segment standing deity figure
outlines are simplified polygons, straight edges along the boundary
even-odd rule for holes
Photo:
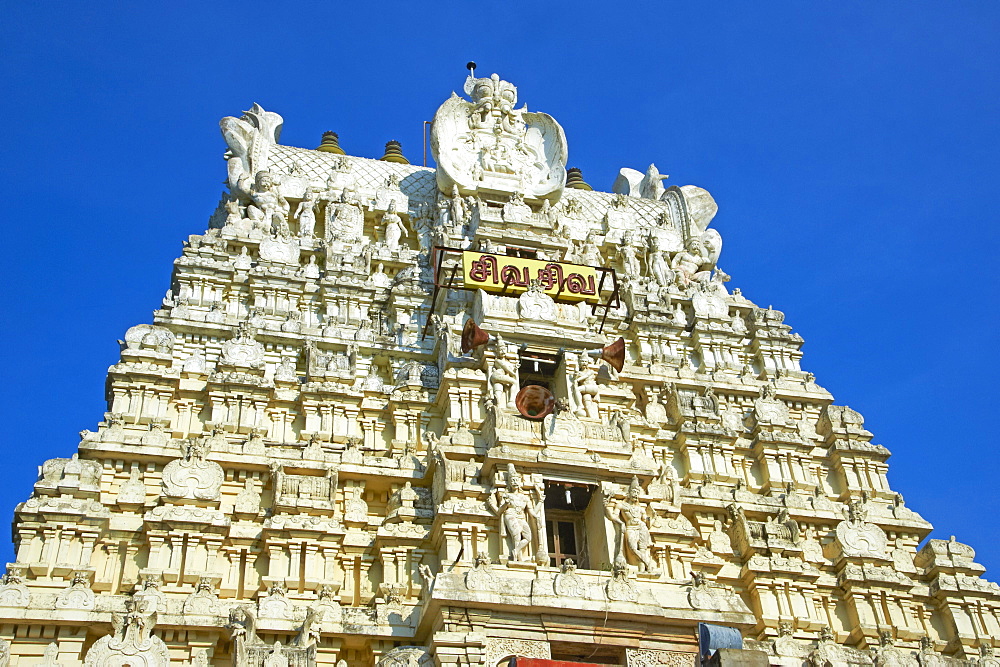
[[[512,464],[508,464],[506,475],[506,488],[496,488],[490,499],[491,509],[501,517],[501,538],[506,537],[509,545],[509,559],[515,561],[529,560],[527,550],[533,538],[532,522],[537,533],[539,519],[535,509],[536,504],[540,505],[543,500],[536,488],[534,500],[522,489],[521,478]]]
[[[709,263],[709,256],[703,244],[697,239],[690,239],[683,250],[675,255],[670,266],[675,270],[678,283],[684,288],[695,282],[701,282],[710,278],[710,272],[701,270],[703,266]]]
[[[598,406],[600,400],[601,388],[597,381],[598,369],[597,363],[587,354],[581,353],[578,358],[577,370],[572,375],[570,385],[571,410],[578,416],[585,416],[596,419],[599,415]]]
[[[622,263],[624,271],[624,275],[633,278],[640,276],[640,265],[634,245],[632,236],[630,232],[626,232],[623,236],[617,250],[618,256]]]
[[[386,212],[381,219],[384,226],[384,242],[386,246],[390,251],[394,251],[398,249],[401,238],[407,236],[406,230],[399,215],[396,212],[395,201],[390,201]]]
[[[307,188],[304,195],[303,199],[299,204],[294,214],[299,223],[299,233],[302,238],[312,238],[315,227],[317,202],[316,193],[312,188]]]
[[[452,192],[448,205],[448,214],[452,225],[453,233],[459,233],[466,220],[466,216],[467,212],[465,203],[460,195],[458,185],[453,185]]]
[[[616,526],[617,539],[615,565],[626,565],[628,555],[639,561],[639,570],[655,574],[656,570],[650,554],[652,539],[646,521],[645,507],[640,501],[641,487],[637,478],[633,477],[625,500],[617,500],[607,493],[605,497],[606,515]]]
[[[586,238],[579,253],[579,259],[580,263],[590,266],[599,266],[603,264],[601,254],[596,241],[596,234],[592,231],[588,233]]]
[[[270,172],[266,171],[261,171],[256,174],[254,185],[250,193],[255,205],[263,214],[263,222],[275,233],[280,229],[282,224],[287,224],[287,218],[290,206],[288,202],[278,189]]]
[[[490,386],[498,406],[515,407],[514,399],[518,382],[518,362],[511,362],[507,357],[507,350],[502,338],[498,334],[494,344],[495,356],[489,376]]]
[[[651,234],[649,237],[649,247],[647,253],[647,265],[649,274],[660,288],[666,288],[672,281],[673,277],[673,273],[668,266],[662,246],[659,237]]]

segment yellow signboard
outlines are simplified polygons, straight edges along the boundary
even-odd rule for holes
[[[516,295],[527,291],[532,281],[537,281],[545,293],[555,298],[573,301],[601,302],[598,292],[600,285],[598,268],[589,266],[515,257],[463,250],[464,287],[479,288],[489,292]],[[606,284],[604,289],[611,289]]]

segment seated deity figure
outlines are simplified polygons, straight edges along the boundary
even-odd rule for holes
[[[332,201],[327,208],[327,219],[326,238],[328,242],[336,240],[350,242],[355,241],[362,236],[364,219],[362,209],[358,206],[354,191],[346,186],[341,192],[335,205]]]
[[[501,517],[501,538],[506,537],[509,547],[509,559],[515,561],[528,561],[528,548],[533,538],[532,523],[534,523],[537,532],[538,518],[534,506],[542,501],[538,498],[532,499],[522,488],[520,475],[515,470],[513,464],[509,464],[506,475],[506,488],[496,488],[490,499],[491,508]]]
[[[637,478],[633,477],[625,500],[616,500],[608,495],[605,499],[606,515],[616,526],[619,532],[615,559],[616,565],[624,565],[627,561],[627,554],[639,561],[639,569],[653,574],[657,573],[650,552],[652,540],[646,521],[645,507],[640,501],[641,488]]]
[[[296,210],[295,215],[299,223],[299,235],[303,238],[308,238],[312,237],[315,228],[317,200],[315,191],[311,188],[307,188],[304,195],[303,199],[299,204]]]
[[[490,386],[498,406],[516,407],[514,400],[518,381],[518,362],[511,362],[507,357],[507,350],[502,338],[498,335],[495,340],[495,356],[489,378]]]
[[[685,248],[674,256],[671,265],[675,272],[677,281],[682,287],[686,287],[696,282],[701,282],[710,279],[710,272],[701,268],[710,262],[708,253],[703,244],[697,239],[691,239],[685,244]]]
[[[269,171],[259,171],[256,176],[254,187],[252,188],[251,195],[255,205],[263,214],[263,219],[265,223],[273,233],[277,233],[282,223],[286,223],[290,206],[288,202],[278,189]]]
[[[599,415],[598,406],[600,400],[601,388],[597,381],[598,366],[595,360],[585,353],[581,353],[578,358],[577,370],[572,375],[570,386],[570,397],[574,414],[596,419]]]
[[[400,239],[408,235],[400,217],[396,212],[395,201],[390,201],[386,212],[383,216],[382,221],[384,228],[383,236],[384,242],[388,250],[393,251],[398,250]]]

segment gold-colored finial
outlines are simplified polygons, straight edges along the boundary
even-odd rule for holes
[[[568,168],[567,171],[566,187],[583,190],[592,191],[593,189],[590,185],[583,180],[581,170],[578,168]]]
[[[332,131],[325,131],[323,134],[321,144],[316,150],[323,152],[333,153],[341,155],[346,155],[339,145],[339,138],[337,133]]]
[[[379,160],[402,164],[410,164],[403,154],[401,148],[401,143],[392,139],[385,144],[385,153]]]

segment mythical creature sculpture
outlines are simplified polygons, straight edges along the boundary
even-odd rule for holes
[[[220,122],[220,128],[229,148],[225,155],[228,167],[228,183],[233,193],[245,199],[250,197],[250,186],[252,175],[267,168],[270,147],[278,142],[283,123],[282,117],[277,113],[265,111],[260,105],[255,103],[241,118],[225,117]]]

